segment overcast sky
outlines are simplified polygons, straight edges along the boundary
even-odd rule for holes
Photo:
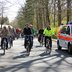
[[[0,0],[0,2],[3,2],[4,4],[5,9],[4,10],[4,16],[7,16],[9,19],[11,23],[12,19],[13,21],[14,19],[17,15],[17,13],[20,7],[25,4],[25,0]]]

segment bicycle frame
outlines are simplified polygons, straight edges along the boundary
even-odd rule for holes
[[[50,55],[51,52],[50,41],[47,37],[46,44],[46,54],[48,51]]]
[[[40,45],[44,46],[43,45],[43,35],[41,35]]]
[[[30,35],[27,35],[26,42],[26,48],[27,52],[30,52],[30,43],[31,45],[30,41],[31,43],[30,39]]]
[[[8,42],[11,49],[12,44],[13,46],[13,41],[11,35],[8,40]]]
[[[26,39],[26,48],[29,47],[30,44],[29,37]]]
[[[4,51],[4,55],[5,54],[6,44],[6,42],[7,44],[6,39],[4,39],[2,47]]]
[[[46,48],[48,49],[50,45],[50,41],[47,37],[46,44]]]

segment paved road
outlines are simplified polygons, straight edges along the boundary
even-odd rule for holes
[[[23,46],[23,39],[19,39],[14,41],[14,46],[10,49],[6,50],[6,55],[0,55],[0,72],[72,72],[72,55],[69,55],[66,50],[60,51],[58,51],[56,47],[57,47],[55,42],[53,42],[53,47],[51,55],[48,55],[44,54],[45,49],[44,47],[40,47],[39,43],[38,43],[37,39],[34,39],[34,45],[32,50],[30,56],[26,56],[26,54],[25,50]],[[2,54],[2,52],[4,51],[0,50],[0,54]]]

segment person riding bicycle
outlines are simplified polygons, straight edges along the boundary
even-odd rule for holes
[[[29,28],[31,29],[32,37],[31,35],[32,40],[31,43],[33,47],[33,37],[35,34],[35,30],[34,32],[33,25],[31,24],[29,24]]]
[[[4,26],[1,32],[1,48],[2,48],[4,40],[6,40],[6,49],[8,49],[8,38],[7,40],[8,35],[8,31],[6,27]]]
[[[52,48],[52,38],[51,38],[53,34],[54,36],[54,33],[50,26],[49,22],[46,28],[45,28],[43,33],[45,37],[45,48],[46,46],[46,40],[49,39],[50,40],[50,44],[49,42],[50,45],[50,48]]]
[[[44,29],[42,27],[40,30],[39,28],[38,35],[38,41],[40,42],[41,41],[41,37],[43,37],[43,33]]]
[[[33,40],[32,31],[30,27],[30,24],[27,24],[25,28],[23,29],[23,33],[25,36],[25,40],[24,45],[26,49],[26,41],[29,35],[30,47],[29,51],[30,49],[29,53],[30,52],[33,45]]]
[[[8,28],[8,41],[11,46],[13,46],[13,32],[11,27],[9,25]]]

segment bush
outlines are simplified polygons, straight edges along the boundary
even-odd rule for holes
[[[52,28],[54,32],[55,35],[52,36],[52,38],[57,39],[57,35],[59,30],[59,27],[54,27],[56,28]]]

